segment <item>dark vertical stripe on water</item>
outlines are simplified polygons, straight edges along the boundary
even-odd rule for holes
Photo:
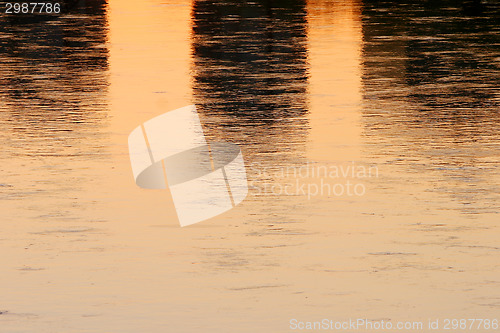
[[[472,215],[498,209],[498,201],[490,194],[499,192],[498,184],[488,181],[500,173],[498,162],[500,135],[500,4],[496,1],[479,1],[445,0],[435,1],[420,0],[416,1],[365,1],[363,12],[363,31],[364,41],[363,58],[364,130],[369,156],[378,156],[388,165],[398,165],[420,176],[419,182],[429,182],[433,184],[429,190],[443,194],[460,204],[464,212]]]
[[[193,27],[192,31],[193,73],[193,85],[194,99],[205,119],[205,123],[209,129],[224,127],[229,131],[242,131],[256,140],[262,140],[267,137],[270,142],[274,142],[274,136],[281,135],[279,141],[287,138],[291,141],[300,141],[306,130],[308,66],[307,61],[307,22],[306,2],[302,0],[282,1],[217,1],[195,0],[192,12]],[[210,123],[210,117],[217,116],[217,122]],[[225,136],[220,131],[218,136]]]
[[[61,131],[87,131],[101,123],[107,112],[107,90],[108,50],[106,44],[107,33],[106,0],[67,1],[62,7],[61,13],[56,15],[28,14],[0,15],[0,88],[2,121],[13,121],[10,127],[13,131],[34,136],[44,136]]]

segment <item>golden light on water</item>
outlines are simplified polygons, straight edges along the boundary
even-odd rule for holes
[[[469,25],[464,25],[461,7],[437,13],[414,4],[389,9],[385,3],[364,1],[292,1],[278,8],[264,1],[239,3],[199,1],[108,0],[93,18],[78,11],[61,19],[64,24],[11,25],[0,37],[0,137],[5,143],[1,152],[0,208],[4,224],[0,244],[2,254],[0,329],[9,332],[288,332],[291,317],[306,320],[364,318],[424,320],[428,318],[493,317],[498,314],[498,208],[499,178],[497,90],[493,66],[499,55],[483,39],[497,37],[489,11]],[[133,181],[126,139],[132,130],[150,118],[195,102],[200,105],[204,122],[217,139],[228,138],[239,144],[246,159],[251,191],[245,202],[214,219],[180,229],[168,191],[140,189]],[[298,181],[308,184],[344,182],[341,178],[293,176],[294,167],[313,164],[328,167],[366,165],[378,167],[378,177],[354,180],[366,186],[366,195],[357,197],[264,192],[263,187]],[[446,37],[429,39],[427,31],[443,24],[450,30]],[[293,172],[288,178],[258,168],[263,165]],[[76,19],[92,23],[91,28],[71,25]],[[397,15],[414,15],[402,25]],[[39,36],[59,36],[41,42]],[[196,45],[217,47],[194,50]]]
[[[191,45],[189,37],[190,33],[190,7],[188,1],[180,1],[165,3],[161,1],[147,1],[143,2],[110,0],[108,15],[109,19],[110,75],[111,84],[110,94],[113,105],[113,117],[119,126],[127,125],[133,127],[145,119],[185,105],[190,102],[190,79],[189,72]]]
[[[310,98],[310,133],[308,138],[309,148],[308,156],[313,160],[324,161],[351,161],[359,158],[359,151],[361,127],[361,58],[362,38],[360,5],[358,1],[308,1],[309,25],[308,33],[309,45],[310,80],[309,88]]]

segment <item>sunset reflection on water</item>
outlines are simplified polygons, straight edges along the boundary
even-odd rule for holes
[[[424,1],[409,2],[328,1],[250,2],[93,0],[76,3],[59,18],[31,21],[0,17],[0,137],[4,145],[1,151],[0,206],[4,228],[0,241],[2,253],[0,331],[129,332],[288,332],[291,317],[303,320],[365,318],[405,319],[494,317],[498,311],[500,273],[498,264],[499,142],[498,119],[498,31],[493,24],[500,11],[493,4],[474,9],[450,0],[445,12]],[[140,189],[134,184],[127,149],[127,136],[136,126],[164,112],[195,103],[208,139],[235,142],[242,148],[251,187],[248,199],[227,214],[181,229],[168,191]],[[292,174],[304,166],[319,168],[373,167],[377,176],[348,179],[361,184],[367,192],[361,196],[304,193],[278,194],[269,189],[297,181],[319,185],[321,177]],[[322,177],[332,184],[347,182],[347,178]]]

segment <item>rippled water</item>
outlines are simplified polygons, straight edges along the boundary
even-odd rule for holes
[[[384,159],[396,159],[391,162],[403,165],[410,171],[418,174],[418,182],[429,181],[428,190],[439,193],[455,204],[444,204],[442,209],[456,209],[465,214],[489,213],[498,211],[498,170],[499,142],[498,138],[499,122],[499,50],[498,6],[491,4],[475,6],[471,3],[450,2],[445,6],[423,2],[388,7],[391,15],[374,5],[364,7],[365,26],[364,61],[364,91],[366,128],[365,132],[374,153]]]
[[[492,318],[498,314],[500,277],[498,233],[500,180],[500,91],[500,6],[493,1],[242,1],[93,1],[68,2],[60,16],[0,16],[0,175],[0,206],[3,224],[0,317],[0,332],[198,332],[288,332],[290,318],[302,320],[365,318],[376,320],[424,320],[431,318]],[[247,200],[223,216],[186,228],[179,228],[168,192],[136,188],[128,161],[127,134],[139,124],[159,114],[195,102],[208,139],[235,142],[243,149],[250,186]],[[325,183],[346,190],[348,181],[363,188],[363,195],[313,193]],[[348,170],[345,176],[320,175],[322,170]],[[371,168],[377,172],[364,177],[349,172]]]

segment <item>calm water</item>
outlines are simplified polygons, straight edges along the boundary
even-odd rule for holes
[[[0,17],[0,171],[0,206],[2,216],[0,293],[0,332],[288,332],[290,318],[307,321],[330,319],[410,320],[427,322],[429,318],[496,318],[500,306],[499,225],[500,196],[500,6],[492,1],[323,1],[149,1],[97,0],[68,3],[60,16]],[[127,135],[139,124],[168,110],[195,103],[208,139],[235,142],[243,149],[251,190],[248,198],[238,208],[212,220],[180,229],[168,192],[136,188],[128,160]],[[313,191],[324,184],[346,190],[348,181],[364,190],[361,196]],[[349,170],[345,176],[317,175],[315,171]],[[370,169],[377,172],[364,177],[349,172]]]

